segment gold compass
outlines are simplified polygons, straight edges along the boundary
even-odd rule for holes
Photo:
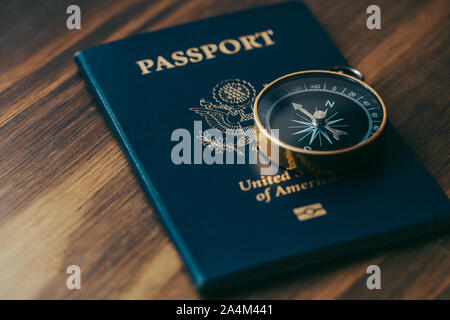
[[[360,73],[352,68],[342,67],[337,71],[315,70],[297,72],[280,77],[265,87],[255,99],[254,110],[255,127],[258,133],[258,142],[261,151],[274,161],[274,153],[267,149],[268,143],[279,148],[278,163],[284,167],[317,173],[355,170],[376,157],[376,149],[387,120],[386,108],[379,94],[363,81]]]

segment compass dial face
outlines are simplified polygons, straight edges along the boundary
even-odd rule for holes
[[[289,148],[308,153],[308,151],[323,152],[343,151],[356,146],[362,145],[375,137],[382,129],[386,120],[384,105],[374,91],[363,83],[341,74],[314,71],[312,72],[300,73],[285,77],[273,83],[263,91],[258,100],[255,112],[260,125],[268,134],[273,136],[272,129],[278,129],[278,140]]]

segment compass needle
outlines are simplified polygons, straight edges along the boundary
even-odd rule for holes
[[[313,121],[314,121],[314,116],[307,110],[303,107],[303,105],[295,103],[292,103],[292,104],[294,108],[294,110],[298,110],[302,112],[306,115]]]
[[[343,135],[348,135],[348,133],[344,131],[330,127],[331,126],[327,125],[324,127],[329,130],[329,131],[333,133],[333,137],[337,140],[340,140],[340,136]]]
[[[311,119],[309,119],[299,114],[296,115],[303,119],[307,121],[311,121]]]

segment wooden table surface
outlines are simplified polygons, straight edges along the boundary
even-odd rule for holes
[[[72,59],[73,54],[80,49],[140,33],[277,1],[177,0],[151,1],[130,0],[122,1],[15,1],[2,1],[0,12],[0,298],[136,299],[199,298],[181,261],[139,185],[116,141],[108,128]],[[382,30],[367,30],[366,25],[366,8],[375,1],[311,0],[305,1],[350,63],[364,73],[367,81],[379,91],[387,104],[391,121],[449,197],[450,191],[449,154],[449,136],[450,2],[446,0],[423,1],[419,0],[377,1],[382,13]],[[450,298],[450,237],[448,231],[301,271],[251,287],[222,294],[226,298],[311,299]],[[82,29],[70,31],[66,28],[66,7],[78,3],[82,12]],[[366,267],[372,264],[380,265],[382,273],[382,290],[366,289]],[[72,263],[81,267],[81,290],[67,290],[65,269]]]

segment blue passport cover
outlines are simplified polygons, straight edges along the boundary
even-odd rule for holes
[[[257,92],[266,84],[282,75],[302,70],[323,69],[347,64],[306,6],[297,1],[231,14],[132,37],[83,50],[75,55],[75,60],[142,185],[185,263],[199,290],[210,291],[242,284],[287,271],[405,239],[448,226],[450,219],[448,199],[391,126],[386,129],[386,141],[380,162],[380,170],[354,178],[321,180],[298,176],[280,169],[278,183],[271,184],[260,176],[257,165],[209,165],[205,164],[177,165],[171,161],[172,148],[179,142],[171,141],[172,132],[178,128],[186,128],[192,133],[192,140],[201,139],[206,148],[209,139],[193,129],[193,121],[202,121],[203,130],[215,126],[221,128],[225,124],[212,121],[198,110],[212,106],[246,103],[251,106]],[[309,220],[308,212],[317,216]]]

